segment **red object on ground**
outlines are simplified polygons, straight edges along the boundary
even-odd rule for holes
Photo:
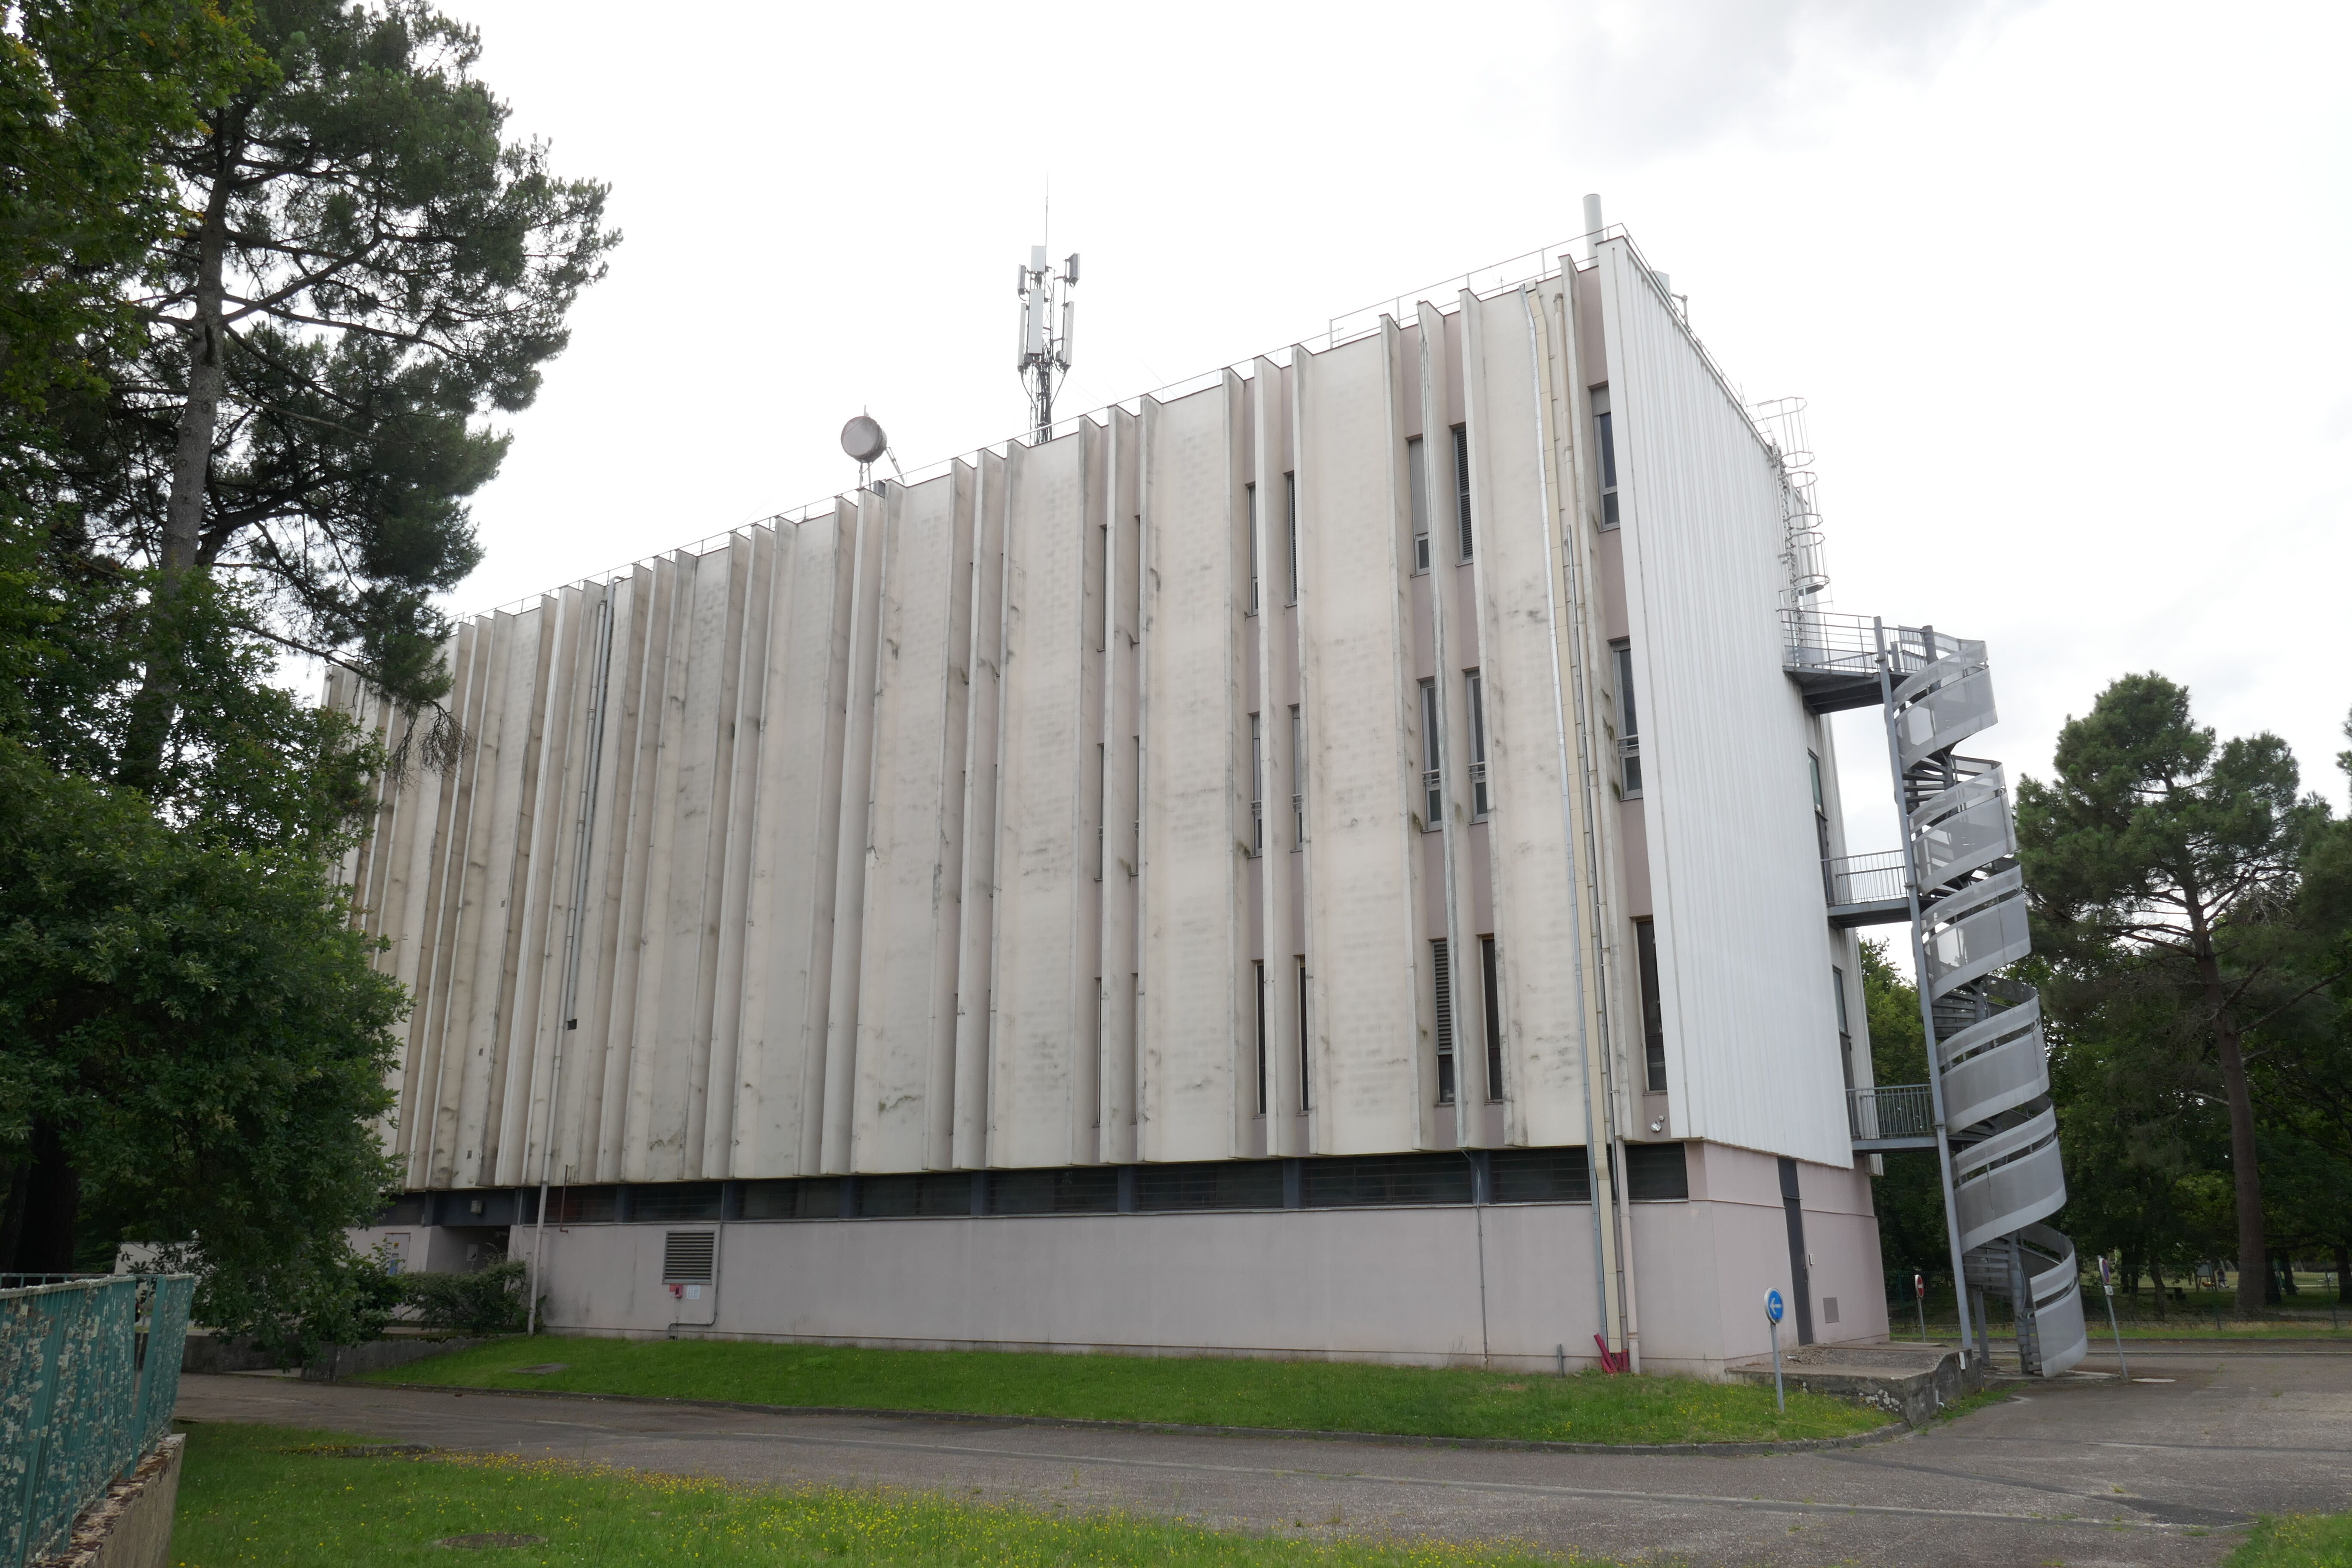
[[[1603,1369],[1612,1373],[1620,1373],[1628,1370],[1629,1359],[1627,1353],[1612,1352],[1601,1333],[1596,1332],[1593,1337],[1599,1350]]]

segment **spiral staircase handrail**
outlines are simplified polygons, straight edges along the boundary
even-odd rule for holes
[[[2065,1204],[2066,1189],[2038,993],[1998,973],[2032,951],[2006,775],[1998,763],[1956,755],[1955,747],[1998,721],[1986,644],[1920,627],[1887,627],[1873,622],[1898,808],[1905,823],[1923,1006],[1942,1120],[1938,1126],[1957,1266],[1970,1290],[2011,1299],[2023,1370],[2050,1377],[2080,1361],[2088,1347],[2073,1242],[2044,1222]],[[1850,640],[1850,629],[1797,616],[1787,626],[1792,647],[1808,636],[1822,645]],[[1980,1309],[1971,1313],[1980,1349],[1988,1343]]]

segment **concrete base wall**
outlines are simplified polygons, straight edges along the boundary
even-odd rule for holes
[[[1339,1359],[1537,1371],[1598,1364],[1592,1208],[1569,1204],[1050,1215],[549,1226],[540,1288],[551,1331],[611,1335],[770,1339],[910,1348],[982,1348]],[[1759,1307],[1766,1289],[1790,1289],[1786,1231],[1771,1158],[1694,1146],[1692,1199],[1630,1205],[1643,1370],[1709,1374],[1769,1348]],[[1805,1194],[1818,1340],[1824,1343],[1884,1341],[1887,1327],[1866,1175],[1807,1167]],[[671,1230],[719,1231],[716,1283],[676,1288],[663,1279],[665,1237]],[[530,1259],[535,1233],[517,1226],[512,1254]],[[1839,1297],[1840,1322],[1826,1324],[1821,1297]],[[1750,1191],[1759,1170],[1771,1201]]]
[[[170,1546],[185,1438],[171,1433],[139,1464],[131,1480],[113,1483],[106,1496],[76,1521],[71,1547],[64,1552],[39,1562],[32,1568],[163,1568],[171,1562]]]

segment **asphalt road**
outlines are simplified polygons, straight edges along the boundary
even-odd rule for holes
[[[779,1415],[708,1407],[310,1384],[263,1374],[184,1377],[179,1414],[185,1420],[267,1422],[474,1450],[501,1450],[746,1481],[908,1487],[1037,1506],[1163,1512],[1216,1528],[1314,1536],[1339,1534],[1519,1541],[1546,1550],[1710,1564],[2205,1565],[2227,1554],[2252,1513],[2352,1508],[2352,1353],[2134,1349],[2131,1384],[2111,1375],[2007,1384],[2007,1401],[1919,1434],[1858,1449],[1743,1457],[1567,1455],[1297,1439],[1188,1436],[940,1419]]]

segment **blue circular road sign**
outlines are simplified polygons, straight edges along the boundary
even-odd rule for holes
[[[1783,1299],[1777,1289],[1768,1290],[1765,1301],[1765,1311],[1769,1322],[1776,1325],[1782,1321],[1784,1313]]]

